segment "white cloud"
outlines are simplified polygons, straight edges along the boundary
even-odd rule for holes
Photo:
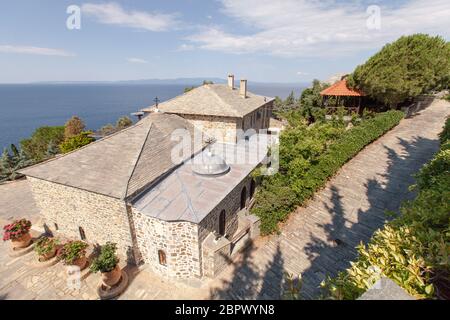
[[[126,60],[130,63],[142,64],[146,64],[149,62],[145,60],[140,58],[127,58]]]
[[[61,49],[56,49],[40,47],[30,46],[3,45],[0,45],[0,52],[5,53],[25,54],[38,55],[53,56],[68,57],[72,57],[76,55]]]
[[[189,44],[181,44],[177,49],[177,51],[191,51],[195,49],[195,47],[193,45]]]
[[[297,75],[301,76],[305,76],[310,74],[309,73],[300,71],[299,72],[298,70]]]
[[[118,4],[114,3],[95,4],[87,3],[82,5],[82,14],[86,14],[97,18],[100,23],[107,24],[118,25],[142,30],[153,31],[165,31],[174,28],[178,23],[175,14],[150,13],[141,11],[127,11]]]
[[[381,30],[368,30],[367,25],[368,15],[366,11],[368,6],[360,0],[345,3],[337,0],[318,1],[312,0],[285,0],[281,1],[265,0],[221,0],[224,14],[246,25],[248,29],[258,30],[248,34],[227,32],[223,27],[217,26],[204,27],[198,32],[186,38],[191,42],[197,44],[199,48],[232,53],[252,53],[257,52],[280,56],[333,56],[351,53],[362,50],[378,48],[387,42],[394,40],[401,35],[419,32],[442,35],[448,37],[450,33],[450,2],[446,0],[432,0],[426,1],[412,0],[400,6],[393,7],[391,1],[385,6],[381,6]]]

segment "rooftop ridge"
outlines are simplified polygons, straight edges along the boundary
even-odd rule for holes
[[[128,193],[129,185],[132,178],[136,169],[137,165],[138,164],[145,146],[147,142],[150,135],[151,130],[155,124],[152,122],[149,127],[146,137],[143,142],[143,143],[141,147],[135,163],[131,171],[131,173],[129,176],[129,178],[125,187],[124,194],[123,192],[122,198],[124,199],[127,197]]]

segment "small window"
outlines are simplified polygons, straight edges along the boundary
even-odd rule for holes
[[[251,180],[250,191],[250,198],[254,198],[253,197],[255,193],[256,187],[256,183],[254,179]]]
[[[82,241],[86,240],[86,235],[84,229],[81,227],[79,227],[79,231],[81,240],[84,240]]]
[[[245,186],[242,190],[241,195],[241,199],[240,208],[241,210],[245,208],[246,207],[247,197],[247,190]]]
[[[165,266],[167,266],[166,254],[163,250],[159,250],[158,252],[159,264]]]
[[[225,236],[226,230],[226,214],[225,210],[222,210],[219,216],[219,233],[221,236]]]

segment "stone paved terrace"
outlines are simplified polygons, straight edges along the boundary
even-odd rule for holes
[[[367,241],[375,230],[383,225],[385,218],[384,209],[397,210],[402,200],[414,197],[407,189],[414,181],[411,175],[433,156],[439,146],[437,135],[441,130],[446,116],[450,114],[450,103],[438,99],[430,106],[408,119],[402,121],[400,125],[369,146],[343,167],[337,175],[304,207],[297,210],[283,226],[279,235],[260,239],[251,246],[234,265],[229,266],[217,279],[205,283],[176,284],[158,277],[145,269],[141,271],[135,268],[126,269],[131,279],[129,288],[119,299],[205,299],[210,297],[228,299],[277,299],[281,296],[283,272],[303,274],[304,284],[302,293],[304,298],[314,298],[319,294],[318,286],[326,274],[333,275],[349,266],[349,261],[355,258],[355,246],[361,241]],[[99,275],[90,275],[82,282],[80,291],[74,291],[67,288],[67,279],[64,267],[60,264],[44,269],[32,268],[34,254],[12,259],[7,254],[9,243],[1,242],[0,247],[0,299],[97,299],[95,288],[99,280]],[[40,220],[25,180],[0,186],[0,223],[23,216],[35,221]]]

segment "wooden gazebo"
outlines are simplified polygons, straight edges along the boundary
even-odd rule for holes
[[[334,111],[342,105],[351,112],[355,112],[360,113],[361,105],[361,100],[365,95],[361,90],[353,89],[348,87],[346,78],[344,76],[342,79],[321,92],[320,94],[323,99],[323,105],[328,109]],[[331,102],[329,97],[335,97],[335,101]]]

